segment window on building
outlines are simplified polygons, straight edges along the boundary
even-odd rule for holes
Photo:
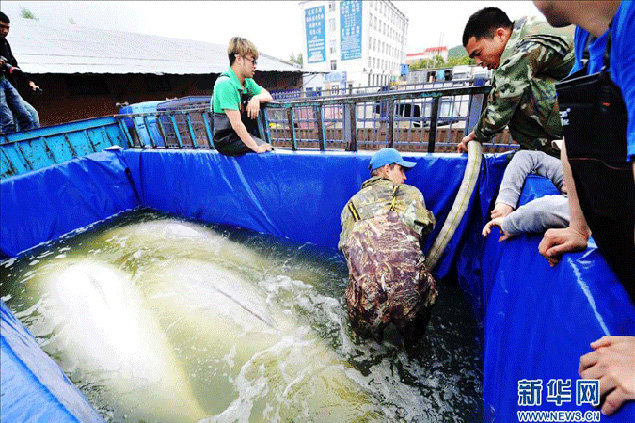
[[[372,51],[372,38],[369,37],[368,42],[368,47],[369,51]]]
[[[336,54],[337,52],[337,47],[336,40],[332,39],[333,40],[329,40],[329,53],[332,54]]]
[[[369,57],[368,60],[368,67],[371,68],[372,68],[372,58]]]
[[[328,6],[328,11],[331,12],[335,11],[336,9],[335,1],[329,1]]]
[[[331,32],[335,32],[336,30],[336,23],[335,18],[330,18],[329,21],[329,31]]]
[[[330,65],[330,69],[333,70],[337,70],[337,60],[331,60]]]

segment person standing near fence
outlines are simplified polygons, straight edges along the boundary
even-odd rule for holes
[[[40,127],[38,115],[34,108],[23,99],[15,87],[17,76],[22,80],[28,79],[17,65],[17,61],[13,55],[7,38],[10,27],[10,22],[8,16],[4,13],[0,11],[0,133],[6,134],[15,132],[18,128],[22,131]],[[31,80],[28,81],[29,88],[35,91],[40,88]]]
[[[562,139],[562,129],[556,97],[555,83],[567,76],[575,60],[572,50],[572,37],[555,30],[544,22],[536,22],[533,18],[523,17],[514,22],[509,19],[506,13],[496,7],[487,7],[472,14],[466,25],[462,41],[470,57],[479,65],[493,70],[492,85],[485,109],[475,128],[456,146],[459,152],[467,151],[467,144],[471,139],[482,143],[504,130],[508,126],[512,137],[523,149],[540,150],[559,158],[560,152],[552,147],[551,140]]]
[[[534,5],[546,16],[549,23],[557,27],[576,24],[575,41],[576,64],[569,78],[559,84],[558,93],[563,105],[563,118],[565,125],[565,148],[563,152],[563,165],[565,178],[572,194],[569,199],[571,222],[568,228],[548,230],[540,244],[539,251],[553,264],[558,262],[564,253],[586,249],[591,232],[600,251],[617,275],[635,305],[635,243],[633,239],[635,224],[635,45],[635,4],[631,1],[534,1]],[[630,336],[604,336],[590,344],[592,351],[580,356],[579,373],[582,379],[600,380],[601,413],[608,415],[616,413],[625,402],[635,399],[635,334],[625,333]]]
[[[260,112],[261,102],[268,102],[274,100],[269,92],[253,80],[259,55],[258,51],[252,42],[243,38],[235,37],[230,40],[228,48],[230,67],[217,78],[214,88],[211,107],[214,118],[214,141],[215,147],[219,153],[230,156],[239,156],[250,152],[263,153],[272,150],[272,147],[258,136],[257,118]]]

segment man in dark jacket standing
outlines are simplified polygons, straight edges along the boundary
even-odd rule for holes
[[[0,11],[0,122],[0,132],[5,134],[16,132],[16,122],[21,130],[26,130],[39,127],[37,112],[31,105],[25,102],[16,89],[16,78],[27,79],[23,72],[19,69],[17,61],[13,55],[7,37],[9,32],[10,24],[8,16],[4,13]],[[34,91],[40,89],[34,82],[29,80],[28,85]]]

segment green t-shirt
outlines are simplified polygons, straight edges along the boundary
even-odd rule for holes
[[[230,67],[227,71],[222,73],[216,80],[213,93],[211,109],[215,113],[225,114],[223,109],[236,110],[241,110],[241,94],[247,94],[251,97],[260,94],[263,88],[256,83],[252,78],[246,78],[245,83],[245,88],[243,89],[235,73]]]

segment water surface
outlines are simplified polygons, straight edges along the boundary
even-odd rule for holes
[[[440,294],[420,356],[411,358],[404,352],[398,334],[389,332],[383,344],[355,339],[348,326],[343,295],[347,281],[347,267],[341,253],[307,244],[303,245],[246,230],[187,222],[146,210],[123,214],[51,245],[45,245],[18,260],[5,260],[0,266],[1,297],[36,337],[41,347],[50,354],[108,422],[470,422],[482,420],[482,356],[477,327],[458,288],[453,283],[439,284]]]

